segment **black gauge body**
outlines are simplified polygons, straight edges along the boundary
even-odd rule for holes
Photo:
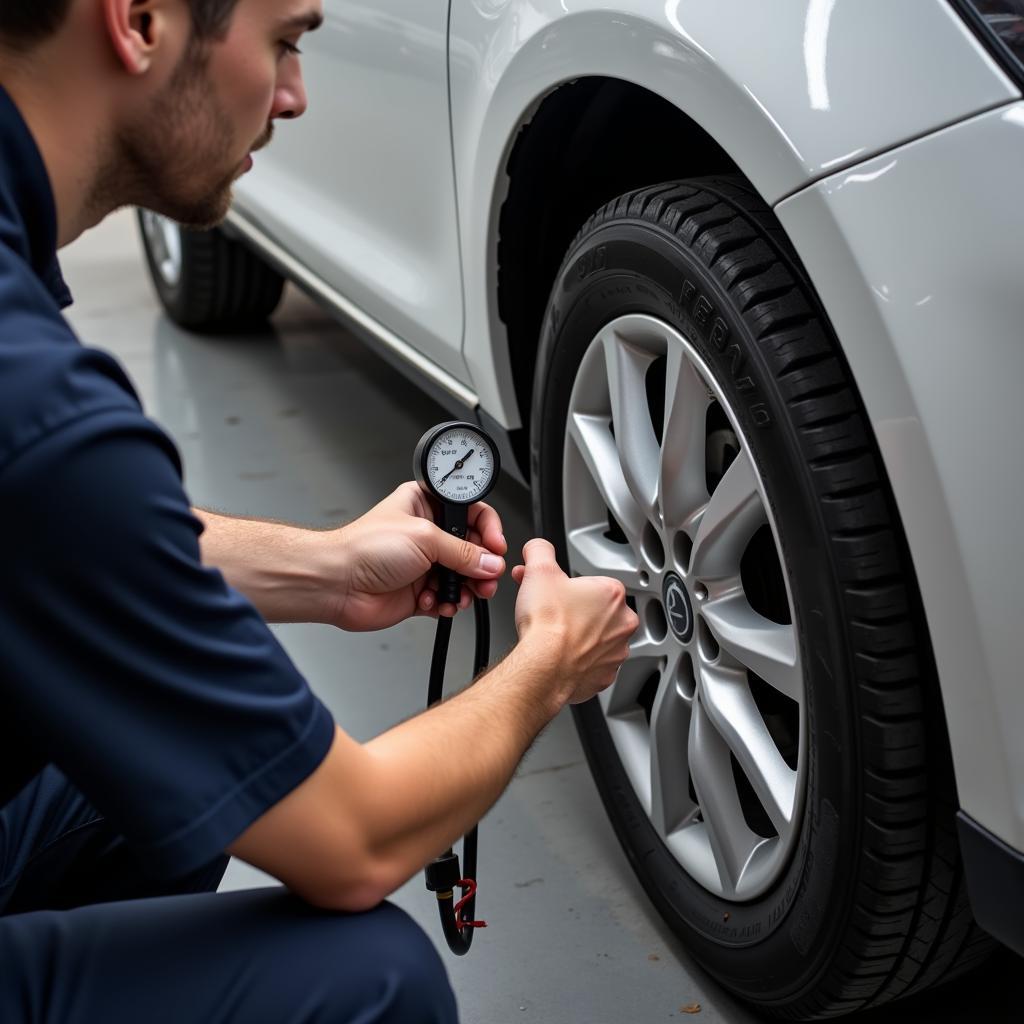
[[[447,421],[428,430],[417,444],[414,455],[414,474],[418,483],[432,498],[439,512],[438,525],[446,531],[464,539],[468,532],[468,510],[471,505],[484,499],[496,484],[500,468],[500,459],[497,448],[491,438],[475,424],[463,421]],[[438,567],[438,602],[458,604],[462,581],[454,571]]]

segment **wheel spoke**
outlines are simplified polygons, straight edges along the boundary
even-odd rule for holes
[[[659,671],[659,656],[631,656],[621,665],[614,683],[600,694],[606,715],[620,715],[639,710],[638,699],[645,684],[651,676]]]
[[[623,474],[615,439],[610,432],[607,417],[577,413],[570,417],[568,427],[569,433],[606,505],[630,541],[637,547],[647,518],[630,491]]]
[[[687,755],[687,742],[691,713],[691,704],[680,692],[676,682],[683,651],[677,646],[664,667],[652,713],[650,726],[652,798],[652,821],[659,834],[666,836],[680,827],[696,808],[688,793],[689,770]]]
[[[579,576],[606,576],[621,581],[631,593],[641,591],[639,566],[635,555],[629,546],[609,540],[605,535],[607,527],[604,523],[574,530],[567,534],[567,544],[570,570]]]
[[[787,765],[779,751],[750,692],[744,673],[739,670],[704,667],[702,671],[701,703],[709,719],[736,759],[781,838],[788,835],[794,820],[797,773]]]
[[[669,648],[671,642],[664,639],[659,640],[653,637],[645,630],[640,630],[632,639],[629,646],[629,659],[651,658],[658,659],[664,656]]]
[[[702,606],[701,612],[718,644],[741,665],[749,669],[782,694],[800,704],[803,700],[803,681],[797,657],[795,628],[791,625],[775,623],[756,612],[742,593],[732,593],[722,598],[711,601]]]
[[[621,665],[615,683],[602,693],[602,702],[608,715],[624,714],[638,710],[638,699],[643,688],[652,675],[660,675],[663,661],[677,646],[669,641],[666,636],[658,637],[652,635],[646,623],[645,608],[649,602],[659,600],[655,596],[648,594],[639,599],[637,609],[642,625],[630,642],[628,659]]]
[[[608,331],[602,336],[615,436],[623,477],[633,497],[647,518],[653,518],[656,507],[658,473],[660,451],[649,413],[646,385],[646,375],[655,357],[649,350],[631,344],[613,331]]]
[[[767,521],[765,509],[759,493],[756,475],[749,457],[742,449],[734,459],[714,491],[702,515],[694,542],[691,560],[692,571],[699,579],[714,580],[738,576],[741,559],[747,544],[757,529]]]
[[[698,699],[692,707],[687,760],[720,879],[725,898],[733,897],[742,872],[756,843],[756,838],[746,825],[733,780],[729,748],[715,729]]]
[[[706,419],[710,400],[706,386],[680,344],[670,344],[667,350],[665,416],[660,466],[659,499],[664,522],[675,528],[692,519],[695,512],[708,502],[705,461]]]

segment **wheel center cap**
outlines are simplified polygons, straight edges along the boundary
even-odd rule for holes
[[[666,618],[673,633],[681,642],[686,643],[692,638],[694,627],[694,618],[690,601],[684,585],[679,576],[674,573],[669,573],[665,578],[663,588],[663,596]]]

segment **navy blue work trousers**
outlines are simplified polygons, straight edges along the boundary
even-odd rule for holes
[[[5,1024],[116,1024],[129,1021],[150,1024],[249,1024],[455,1024],[458,1015],[445,970],[430,940],[404,912],[389,903],[361,915],[316,911],[281,889],[215,894],[227,863],[225,858],[172,885],[149,878],[126,844],[58,771],[48,768],[0,812],[0,1020]]]

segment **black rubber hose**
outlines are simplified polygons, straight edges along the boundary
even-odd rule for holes
[[[461,878],[476,879],[478,831],[475,826],[463,839],[463,866],[460,871],[458,859],[450,849],[440,858],[427,868],[427,887],[436,893],[443,934],[451,951],[457,955],[464,955],[469,951],[475,928],[459,928],[455,915],[454,889]],[[428,708],[439,702],[442,697],[445,670],[453,620],[446,617],[439,617],[431,663],[427,704]],[[474,599],[475,645],[473,679],[488,666],[490,641],[489,612],[485,600]],[[475,894],[468,899],[464,909],[466,919],[473,920],[475,909]]]
[[[440,701],[442,697],[445,671],[453,620],[447,617],[441,616],[438,620],[429,678],[427,706],[429,708]]]

